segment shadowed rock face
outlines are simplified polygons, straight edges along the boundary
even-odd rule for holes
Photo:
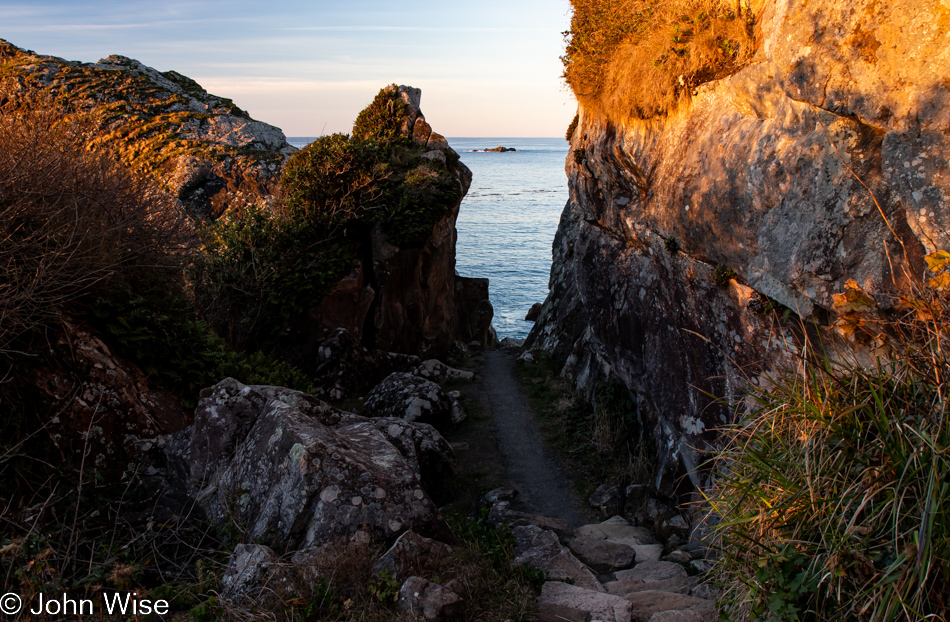
[[[372,420],[336,410],[308,395],[277,387],[249,387],[229,378],[204,391],[195,414],[195,425],[160,441],[172,473],[178,473],[178,486],[183,487],[217,525],[234,525],[245,540],[259,541],[280,552],[316,546],[341,539],[390,540],[409,529],[447,542],[455,538],[426,492],[420,486],[418,469],[425,460],[417,454],[429,449],[411,446],[417,471]],[[397,422],[385,422],[387,429]]]
[[[289,145],[281,129],[252,119],[228,99],[209,94],[195,81],[174,71],[160,72],[133,59],[113,54],[95,63],[83,63],[26,51],[0,39],[0,103],[16,103],[26,97],[43,94],[55,100],[67,102],[71,111],[90,113],[99,125],[99,136],[95,139],[117,149],[126,164],[150,174],[177,197],[192,214],[204,218],[217,218],[233,205],[268,198],[274,189],[284,161],[296,149]]]
[[[851,278],[872,295],[884,294],[921,271],[923,254],[948,246],[950,190],[950,112],[948,23],[950,7],[938,0],[884,4],[869,0],[811,3],[798,0],[753,2],[759,47],[753,62],[736,74],[697,88],[690,109],[649,125],[621,126],[582,110],[566,166],[571,192],[554,241],[550,293],[526,346],[546,348],[564,363],[564,375],[590,395],[602,379],[621,380],[637,403],[645,441],[655,445],[659,461],[656,486],[668,494],[704,484],[699,451],[715,440],[714,428],[730,420],[730,411],[710,396],[736,400],[747,379],[794,356],[797,316],[827,327],[833,318],[832,296]],[[783,315],[768,311],[779,304],[793,311]]]

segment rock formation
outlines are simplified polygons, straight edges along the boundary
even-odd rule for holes
[[[691,105],[664,118],[626,124],[581,108],[566,164],[571,193],[554,242],[550,294],[525,346],[547,349],[563,364],[563,374],[591,396],[601,380],[620,380],[637,404],[644,442],[657,448],[656,486],[668,495],[704,484],[701,451],[716,440],[715,427],[731,420],[731,410],[714,398],[738,399],[743,385],[796,352],[801,319],[824,331],[834,322],[833,298],[850,278],[886,306],[888,293],[922,271],[922,255],[948,246],[950,130],[950,41],[946,26],[950,7],[939,0],[884,4],[872,0],[808,3],[801,0],[760,0],[752,3],[758,49],[751,63],[730,76],[701,85],[692,94]]]
[[[284,160],[296,150],[287,143],[283,132],[274,126],[254,120],[230,100],[209,94],[193,80],[174,71],[160,72],[133,59],[113,54],[94,63],[83,63],[26,51],[0,39],[0,105],[14,105],[40,96],[63,105],[71,112],[90,113],[100,128],[96,140],[117,149],[126,164],[147,172],[179,199],[194,216],[216,219],[232,205],[269,198],[280,175]]]
[[[488,296],[488,279],[463,278],[455,272],[456,231],[455,226],[461,202],[471,183],[471,172],[445,140],[427,124],[420,108],[421,90],[392,84],[380,93],[397,96],[405,105],[405,115],[399,124],[403,136],[426,150],[421,157],[440,161],[457,181],[460,191],[455,202],[448,206],[423,245],[398,245],[378,223],[358,242],[357,257],[350,271],[310,314],[292,323],[288,330],[289,356],[306,370],[322,342],[340,327],[346,328],[364,347],[385,352],[443,357],[458,344],[474,343],[481,348],[493,346],[495,337],[491,325],[493,311]]]

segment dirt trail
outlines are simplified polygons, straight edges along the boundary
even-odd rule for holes
[[[573,490],[570,480],[547,446],[536,424],[529,400],[515,376],[515,358],[504,350],[485,352],[483,367],[481,371],[484,393],[489,403],[493,430],[500,450],[503,456],[508,477],[519,491],[518,509],[532,513],[566,520],[573,527],[589,521],[589,510],[582,504]]]

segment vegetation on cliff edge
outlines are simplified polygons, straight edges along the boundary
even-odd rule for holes
[[[879,353],[875,362],[859,362],[851,352],[839,352],[834,359],[815,357],[803,359],[800,368],[773,376],[771,384],[750,391],[751,410],[740,413],[740,422],[725,433],[729,443],[718,459],[718,486],[710,503],[721,521],[715,529],[722,556],[717,571],[725,591],[720,605],[731,620],[864,620],[876,622],[903,620],[947,619],[950,612],[950,434],[948,335],[950,320],[950,254],[939,252],[927,258],[936,275],[928,285],[919,285],[896,300],[895,311],[885,312],[853,282],[835,299],[840,316],[837,327],[859,349]]]
[[[570,29],[565,32],[566,50],[562,58],[565,80],[582,103],[617,120],[646,119],[665,115],[686,100],[698,85],[732,74],[751,58],[754,48],[751,13],[734,2],[723,0],[572,0],[573,12]]]

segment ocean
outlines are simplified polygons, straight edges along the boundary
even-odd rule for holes
[[[461,206],[457,225],[458,235],[456,269],[463,276],[489,278],[490,299],[494,308],[493,324],[500,338],[509,337],[524,338],[533,324],[523,319],[533,303],[544,301],[548,291],[548,281],[551,264],[551,246],[560,216],[568,197],[564,166],[569,144],[562,138],[457,138],[447,139],[473,173],[472,185]],[[475,151],[498,146],[513,147],[515,152],[500,153]],[[314,139],[293,137],[287,141],[296,147],[303,147]]]

